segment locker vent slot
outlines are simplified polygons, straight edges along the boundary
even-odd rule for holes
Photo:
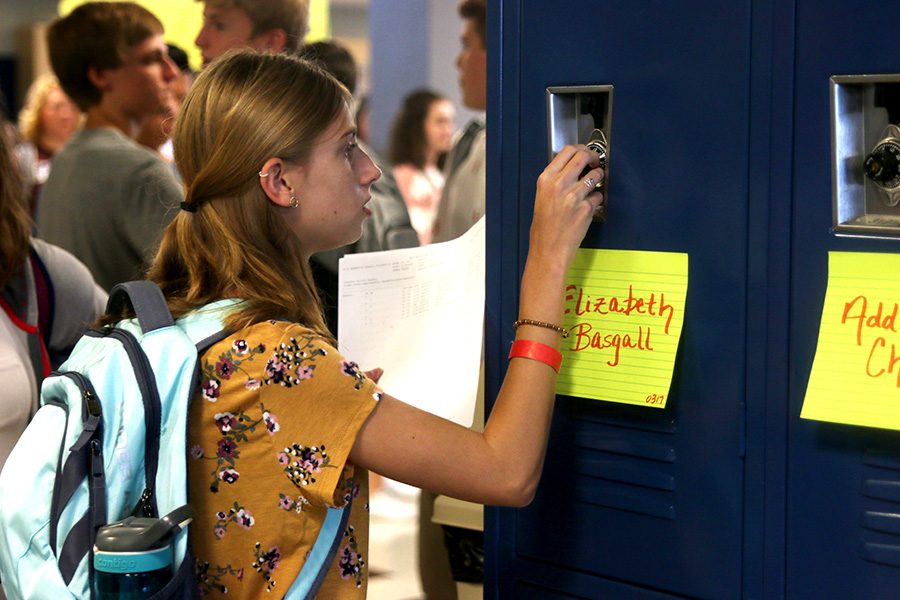
[[[620,435],[608,434],[601,434],[589,432],[579,432],[576,437],[576,445],[585,448],[669,463],[675,463],[675,449],[672,445],[631,438],[625,438]]]
[[[862,456],[868,472],[862,483],[862,494],[870,500],[868,510],[864,510],[862,515],[863,535],[873,541],[863,541],[859,551],[862,558],[867,561],[900,568],[900,543],[894,544],[890,538],[900,537],[900,510],[883,504],[888,503],[894,505],[900,504],[900,480],[892,479],[900,468],[900,457],[884,448],[867,448]]]
[[[582,431],[575,432],[576,455],[574,461],[574,470],[579,476],[575,491],[576,500],[593,505],[670,520],[675,519],[674,493],[677,483],[671,467],[676,461],[675,448],[670,444],[662,443],[636,431]]]
[[[870,466],[893,470],[900,471],[900,457],[895,454],[870,449],[865,452],[864,459],[864,464]]]
[[[617,484],[613,482],[596,480],[591,481],[584,478],[579,481],[574,494],[576,501],[603,507],[670,520],[675,520],[675,508],[671,498],[671,493],[658,492],[651,490]]]
[[[624,483],[666,491],[675,491],[674,476],[652,469],[637,467],[623,460],[609,459],[610,460],[581,458],[576,463],[576,470],[579,474]]]
[[[892,566],[896,567],[900,567],[900,546],[874,543],[864,543],[860,550],[861,557],[868,561]]]
[[[900,535],[900,514],[892,513],[886,513],[870,511],[864,512],[864,524],[869,529],[895,535]]]
[[[865,481],[863,485],[863,494],[868,497],[895,503],[900,503],[900,481],[880,480],[874,480],[870,479]]]

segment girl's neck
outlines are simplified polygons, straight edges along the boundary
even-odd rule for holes
[[[430,167],[437,168],[437,162],[440,152],[431,150],[426,150],[425,157],[425,161],[423,166],[423,170],[426,170]]]

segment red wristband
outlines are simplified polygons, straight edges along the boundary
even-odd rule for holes
[[[562,354],[557,350],[548,345],[538,342],[530,340],[516,340],[512,342],[510,352],[508,358],[511,359],[517,357],[527,358],[541,362],[546,364],[558,372],[562,362]]]

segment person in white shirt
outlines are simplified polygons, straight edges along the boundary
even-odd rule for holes
[[[485,214],[485,156],[486,150],[484,121],[476,118],[464,131],[455,144],[447,159],[446,180],[434,227],[432,241],[437,242],[451,240],[463,234]],[[459,74],[459,82],[464,105],[471,110],[482,111],[486,110],[486,49],[485,42],[486,0],[465,0],[460,4],[459,13],[465,21],[461,41],[462,47],[456,61]]]
[[[30,236],[31,220],[28,213],[25,192],[21,184],[22,176],[13,157],[12,144],[4,129],[0,129],[0,259],[0,378],[3,388],[0,398],[0,468],[38,407],[38,394],[43,378],[62,362],[87,325],[103,313],[107,294],[96,284],[87,268],[68,252]]]
[[[407,95],[392,127],[389,159],[393,164],[393,173],[405,201],[412,224],[417,231],[421,245],[430,243],[432,235],[432,226],[437,213],[444,184],[444,178],[441,168],[453,143],[455,108],[450,100],[431,90],[419,89]]]

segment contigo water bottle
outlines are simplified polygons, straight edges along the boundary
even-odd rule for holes
[[[192,511],[189,506],[185,505],[158,519],[150,518],[128,517],[121,521],[100,528],[96,537],[94,549],[94,562],[96,591],[99,600],[142,600],[161,590],[173,577],[174,543],[176,534],[192,520]]]

